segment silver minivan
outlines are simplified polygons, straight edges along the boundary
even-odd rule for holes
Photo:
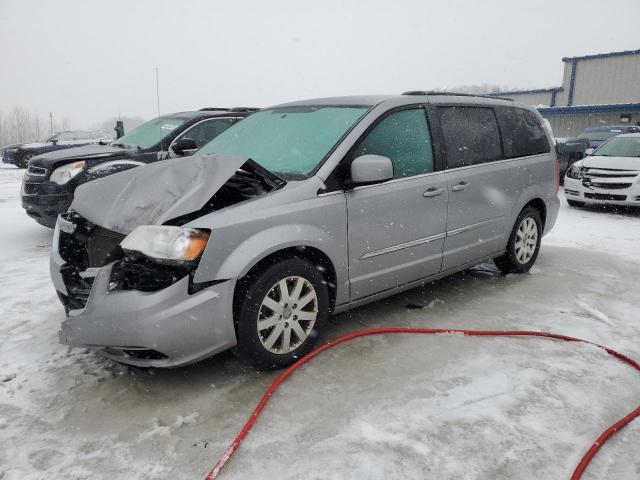
[[[537,259],[542,236],[553,227],[559,207],[557,163],[550,134],[533,108],[501,98],[410,91],[400,96],[356,96],[299,101],[261,110],[228,129],[191,157],[170,160],[119,173],[79,188],[69,212],[58,217],[51,256],[51,276],[67,314],[60,331],[61,343],[92,348],[117,361],[138,366],[171,367],[189,364],[235,346],[240,357],[261,368],[284,367],[311,350],[328,316],[409,289],[491,259],[503,272],[526,273]]]

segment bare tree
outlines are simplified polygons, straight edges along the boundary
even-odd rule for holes
[[[54,132],[66,131],[71,129],[71,125],[70,121],[67,117],[63,117],[59,119],[54,118]]]
[[[34,111],[32,115],[31,124],[31,131],[30,133],[32,137],[39,140],[43,139],[44,133],[44,129],[42,120],[37,112]]]
[[[4,120],[3,112],[0,110],[0,148],[7,143],[6,138],[7,132],[5,127]]]
[[[23,143],[32,140],[30,129],[31,118],[29,112],[24,108],[16,106],[11,112],[8,120],[9,122],[9,132],[11,136],[9,140],[12,143]]]
[[[28,143],[40,141],[47,137],[49,132],[49,119],[43,117],[36,111],[30,112],[26,109],[20,106],[16,106],[7,112],[0,111],[0,148],[9,144],[22,143]],[[62,117],[54,121],[54,131],[57,132],[71,129],[71,123],[69,117]]]
[[[16,106],[8,111],[0,111],[0,148],[10,144],[35,142],[43,140],[48,137],[50,128],[48,115],[43,117],[36,111],[31,112],[20,106]],[[146,121],[140,117],[124,117],[118,118],[114,117],[105,121],[93,124],[89,129],[106,133],[113,134],[116,120],[123,120],[126,133]],[[53,133],[71,130],[71,120],[67,117],[53,117]]]

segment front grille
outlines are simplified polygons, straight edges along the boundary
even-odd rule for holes
[[[47,172],[45,168],[33,166],[29,165],[29,166],[27,170],[27,174],[35,176],[45,176]]]
[[[607,178],[633,178],[637,176],[640,172],[632,170],[609,169],[597,168],[587,168],[584,170],[586,175],[590,177]]]
[[[136,359],[145,360],[163,360],[169,357],[165,354],[153,349],[122,349],[122,352],[128,356]]]
[[[120,357],[129,357],[141,360],[163,360],[169,358],[167,355],[156,350],[139,347],[106,347],[102,350],[107,354]]]
[[[591,181],[590,186],[598,188],[607,189],[625,189],[631,187],[632,183],[606,183],[592,182]]]
[[[125,235],[112,231],[103,228],[95,225],[89,234],[86,247],[88,255],[88,261],[89,267],[99,267],[105,265],[108,257],[121,242],[125,237]]]
[[[118,246],[121,241],[125,238],[124,234],[108,230],[93,224],[73,212],[70,212],[62,215],[63,220],[73,225],[69,232],[61,229],[59,239],[59,252],[64,261],[82,270],[87,268],[104,266],[108,261],[109,256]]]
[[[637,176],[639,174],[636,172],[614,173],[599,173],[591,172],[587,171],[587,173],[590,177],[605,178],[633,178]]]
[[[37,195],[41,196],[50,195],[62,195],[69,196],[69,193],[65,187],[56,184],[51,182],[29,182],[27,178],[23,185],[23,191],[25,195]]]
[[[31,195],[37,194],[39,189],[40,184],[36,183],[24,183],[24,194]]]
[[[626,195],[603,194],[597,193],[584,193],[584,197],[586,198],[598,200],[626,201],[627,197]]]
[[[6,149],[2,151],[3,160],[6,161],[10,161],[14,159],[15,157],[16,150],[14,149]]]

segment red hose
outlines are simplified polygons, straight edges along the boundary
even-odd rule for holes
[[[267,389],[247,421],[228,448],[224,454],[206,476],[204,480],[214,480],[219,474],[221,470],[243,441],[274,392],[286,378],[290,376],[296,369],[324,351],[344,342],[360,337],[370,335],[400,333],[429,334],[445,334],[456,333],[468,336],[528,336],[543,337],[571,342],[578,342],[594,345],[604,350],[611,355],[628,364],[640,371],[640,364],[634,360],[612,349],[589,341],[554,333],[537,331],[503,330],[494,331],[486,330],[442,329],[402,327],[392,327],[357,331],[327,342],[309,353],[290,366],[279,375]],[[584,455],[571,476],[571,480],[579,480],[593,458],[605,442],[614,434],[636,418],[640,416],[640,406],[605,430]]]

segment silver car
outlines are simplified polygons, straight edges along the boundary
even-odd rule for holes
[[[523,273],[530,269],[539,253],[541,237],[553,227],[558,211],[558,172],[550,134],[534,109],[511,101],[477,96],[411,92],[397,96],[357,96],[299,101],[262,110],[232,126],[192,156],[152,164],[80,186],[69,212],[58,217],[50,263],[52,279],[68,314],[60,329],[61,343],[92,348],[119,362],[140,366],[173,367],[191,363],[233,347],[243,359],[261,368],[284,367],[311,350],[329,315],[398,293],[491,259],[505,272]]]
[[[573,164],[567,171],[564,186],[564,191],[569,205],[576,207],[597,204],[640,207],[640,133],[631,133],[616,136],[610,139],[597,148],[591,155]]]

